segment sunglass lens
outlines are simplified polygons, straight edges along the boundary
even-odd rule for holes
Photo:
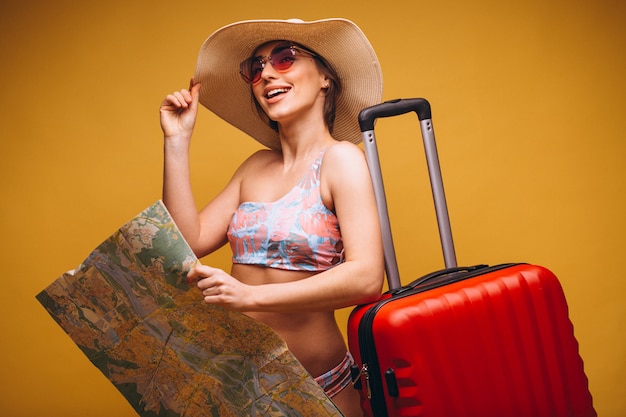
[[[274,49],[271,54],[271,63],[274,68],[279,71],[284,71],[290,68],[295,60],[295,50],[289,46],[285,46]]]
[[[251,83],[255,83],[259,81],[260,80],[262,71],[263,71],[264,63],[263,61],[257,58],[251,60],[249,67],[249,79]]]
[[[260,81],[262,72],[266,63],[266,58],[260,57],[251,57],[240,64],[240,73],[245,81],[252,84],[256,84]],[[289,69],[295,60],[295,49],[289,45],[285,46],[279,46],[272,51],[269,58],[272,67],[278,71],[285,71]]]
[[[249,58],[241,62],[240,67],[240,73],[243,79],[248,83],[253,83],[257,82],[260,78],[264,63],[259,57],[252,57],[254,58]]]

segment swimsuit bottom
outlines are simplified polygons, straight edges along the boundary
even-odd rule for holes
[[[351,374],[351,367],[355,362],[350,352],[347,352],[345,357],[341,363],[327,372],[313,379],[324,389],[329,399],[336,395],[352,382]]]

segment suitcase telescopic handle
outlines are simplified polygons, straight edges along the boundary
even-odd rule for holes
[[[393,290],[401,286],[398,267],[392,235],[376,141],[374,126],[376,119],[383,117],[390,117],[412,112],[416,113],[420,122],[421,131],[425,149],[427,163],[444,259],[445,268],[453,268],[457,267],[456,257],[439,161],[432,123],[431,107],[428,101],[422,98],[391,100],[362,110],[358,118],[363,139],[366,156],[375,194],[381,227],[386,271],[389,288]]]

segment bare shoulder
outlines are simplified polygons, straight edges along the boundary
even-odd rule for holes
[[[367,198],[371,193],[371,182],[364,152],[360,147],[352,143],[343,141],[336,144],[329,148],[324,156],[320,174],[322,198],[324,202],[329,209],[333,210],[338,206],[349,206],[361,203],[363,198]]]
[[[258,172],[260,167],[266,166],[270,163],[275,161],[280,158],[280,153],[276,151],[268,149],[263,149],[255,152],[251,155],[240,165],[235,174],[236,177],[246,176],[247,173],[252,172]]]
[[[332,177],[346,179],[345,176],[358,177],[364,175],[367,171],[365,155],[362,149],[358,146],[350,142],[342,141],[334,145],[326,152],[322,166],[322,171],[333,172]]]
[[[266,149],[262,149],[257,151],[252,154],[244,161],[242,165],[253,165],[264,164],[268,162],[273,160],[280,159],[280,152],[274,150]]]
[[[362,149],[358,146],[350,142],[345,141],[341,141],[329,148],[324,157],[323,166],[330,168],[335,172],[339,170],[342,172],[353,170],[365,166],[365,155]]]

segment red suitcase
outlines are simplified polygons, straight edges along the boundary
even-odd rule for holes
[[[596,416],[563,291],[555,275],[543,267],[525,264],[508,264],[489,267],[482,265],[466,268],[457,268],[450,226],[434,137],[429,103],[424,99],[393,100],[364,110],[359,117],[366,153],[375,190],[381,220],[387,277],[390,289],[378,303],[355,307],[348,321],[349,348],[355,358],[354,385],[360,391],[363,408],[367,416],[382,417],[386,416],[521,417],[585,417]],[[404,287],[400,285],[374,131],[375,119],[406,113],[415,110],[420,121],[435,204],[446,269],[423,277]]]

